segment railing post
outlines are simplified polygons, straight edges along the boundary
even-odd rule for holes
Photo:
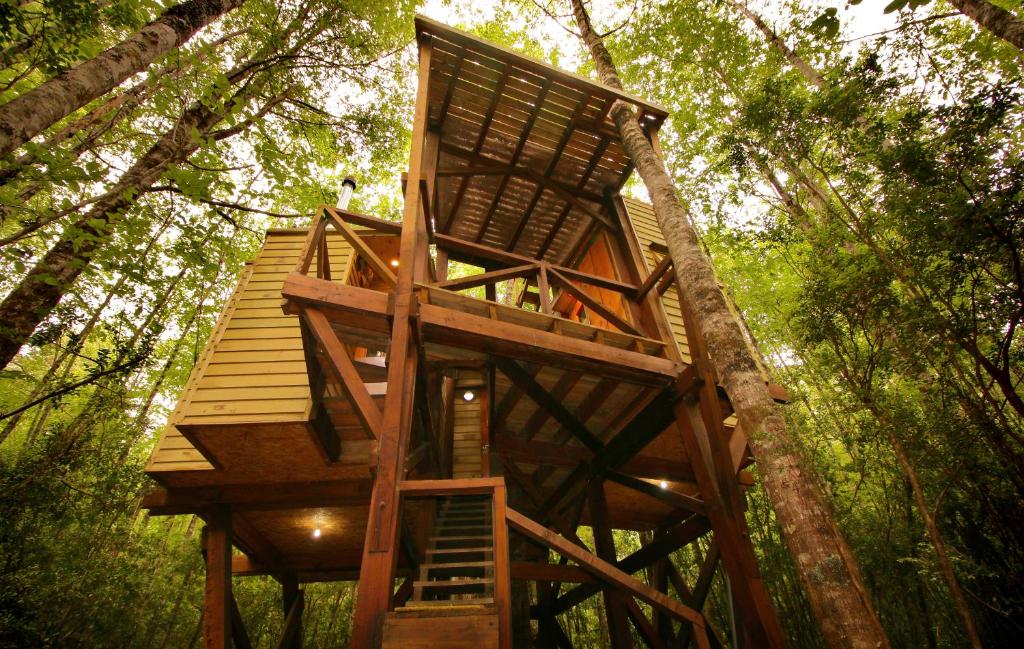
[[[492,517],[495,567],[494,571],[495,587],[495,603],[498,609],[499,621],[499,636],[501,649],[511,649],[512,645],[511,584],[508,532],[508,524],[506,519],[507,499],[507,491],[503,480],[499,485],[495,486],[493,493],[493,512]]]

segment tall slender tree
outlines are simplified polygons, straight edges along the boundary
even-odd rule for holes
[[[716,371],[760,464],[762,479],[781,524],[803,584],[827,642],[833,647],[879,648],[889,644],[847,546],[832,519],[830,508],[813,476],[803,468],[799,453],[748,349],[742,333],[717,282],[711,263],[703,252],[697,234],[661,158],[643,132],[630,105],[617,101],[611,112],[627,151],[649,192],[675,268],[680,298],[694,315],[706,343]],[[614,88],[623,89],[615,64],[580,0],[571,0],[576,24],[602,82]]]
[[[240,6],[245,0],[189,0],[172,7],[123,42],[49,80],[0,107],[0,157],[5,156],[46,129],[84,105],[108,92],[129,77],[145,69],[160,56],[185,43],[199,30],[223,14]]]

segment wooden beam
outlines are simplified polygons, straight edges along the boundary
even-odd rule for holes
[[[395,287],[397,280],[393,272],[352,228],[334,211],[328,209],[327,214],[332,224],[336,227],[343,237],[352,247],[367,263],[373,270],[378,277],[391,287]]]
[[[589,553],[513,509],[508,509],[507,516],[509,524],[517,531],[553,550],[570,558],[601,581],[611,586],[621,589],[662,610],[703,630],[705,623],[702,615],[686,606],[669,598],[632,577],[615,566]]]
[[[390,330],[389,320],[390,310],[388,294],[378,291],[330,282],[325,282],[302,275],[292,273],[287,276],[282,287],[282,294],[286,301],[284,312],[291,315],[300,315],[303,306],[313,306],[322,310],[334,324],[341,324],[379,334],[388,334]]]
[[[602,158],[610,142],[610,138],[606,135],[601,138],[590,159],[586,168],[575,186],[575,192],[578,193],[583,191],[593,172]],[[560,212],[539,249],[537,256],[541,259],[550,247],[575,203],[567,202],[566,206]],[[597,225],[601,225],[610,231],[615,232],[616,228],[613,221],[609,220],[610,225],[592,218],[591,225],[581,229],[585,232]],[[579,241],[577,241],[566,250],[560,261],[564,264],[573,257],[574,249]],[[604,205],[599,200],[597,204]],[[583,238],[588,238],[585,234]]]
[[[624,604],[629,618],[639,633],[641,638],[649,649],[667,649],[654,626],[648,619],[643,611],[632,597],[624,597]],[[683,627],[692,628],[692,626],[684,624]],[[660,613],[659,609],[654,609],[656,613]]]
[[[608,479],[641,493],[666,503],[676,508],[680,508],[701,515],[706,515],[707,509],[703,501],[697,498],[667,488],[663,488],[650,482],[612,470],[607,470],[604,474]]]
[[[204,646],[208,649],[231,649],[231,575],[232,517],[230,509],[223,507],[212,510],[207,516],[202,539],[206,565],[205,593],[203,623]]]
[[[317,219],[314,225],[310,228],[304,241],[303,247],[299,253],[298,260],[293,272],[304,276],[308,272],[312,262],[313,255],[317,248],[322,237],[324,237],[327,224],[326,220],[321,214],[321,218]]]
[[[475,265],[486,266],[490,262],[510,266],[517,266],[538,263],[536,259],[451,236],[439,233],[434,235],[434,243],[439,247],[456,254],[450,257]],[[602,288],[622,293],[630,297],[636,293],[638,286],[614,279],[592,274],[565,266],[547,264],[548,271],[556,271],[571,279]]]
[[[200,512],[223,505],[230,506],[233,511],[255,511],[333,506],[338,507],[363,505],[369,500],[371,482],[364,480],[353,481],[226,485],[212,487],[156,488],[143,497],[142,507],[150,510],[150,515],[174,515]]]
[[[293,603],[286,616],[284,627],[282,631],[282,635],[277,645],[277,649],[289,649],[301,641],[302,625],[302,615],[304,608],[304,594],[302,590],[299,590],[294,599]]]
[[[511,562],[511,578],[532,581],[550,581],[572,583],[592,583],[596,581],[592,575],[581,568],[574,566],[534,562]]]
[[[671,257],[666,255],[659,262],[655,268],[640,287],[634,299],[638,301],[642,300],[656,285],[669,270],[673,265]]]
[[[515,361],[503,358],[496,358],[495,363],[498,369],[504,374],[521,390],[546,411],[575,437],[592,451],[597,452],[603,449],[603,444],[600,439],[589,430],[570,412],[526,371]]]
[[[614,564],[617,569],[628,574],[634,573],[648,566],[657,560],[692,542],[710,530],[710,526],[706,518],[698,516],[691,516],[669,530],[659,533],[653,541]],[[599,588],[586,584],[581,584],[560,597],[555,605],[554,612],[559,614],[580,603],[598,592]]]
[[[329,321],[319,310],[307,307],[302,309],[302,317],[313,336],[322,348],[335,372],[340,387],[350,403],[361,424],[373,439],[379,439],[381,428],[381,412],[367,388],[346,349],[338,339]]]
[[[403,497],[467,495],[490,495],[498,488],[504,486],[504,479],[500,477],[480,478],[443,479],[429,480],[402,480],[399,484],[399,489]]]
[[[663,386],[677,371],[677,364],[666,359],[495,320],[428,304],[419,304],[419,316],[425,340],[460,348],[532,362],[556,365],[568,369],[574,369],[601,376],[607,376],[647,386]]]
[[[235,649],[253,649],[248,635],[236,600],[232,592],[230,596],[231,632],[232,638]]]
[[[453,291],[459,291],[487,284],[530,276],[539,272],[541,267],[534,263],[469,276],[438,282],[434,285],[440,288]]]
[[[401,478],[413,420],[416,377],[420,355],[411,319],[417,302],[413,290],[416,282],[425,280],[428,253],[426,247],[426,227],[420,217],[420,182],[408,182],[405,190],[400,248],[401,265],[393,294],[394,308],[390,331],[388,386],[380,433],[380,444],[362,554],[359,584],[350,642],[353,647],[369,647],[373,645],[384,615],[390,606],[401,513],[398,483]],[[428,36],[419,40],[418,84],[414,112],[410,158],[409,177],[417,180],[423,173],[426,142],[432,45]]]
[[[398,236],[401,232],[401,224],[397,222],[388,221],[375,217],[358,213],[327,205],[321,205],[320,209],[333,214],[344,221],[351,224],[366,227],[381,233]]]
[[[625,333],[636,336],[643,337],[642,333],[595,298],[579,288],[557,270],[553,269],[549,272],[549,277],[555,280],[561,287],[589,309]]]

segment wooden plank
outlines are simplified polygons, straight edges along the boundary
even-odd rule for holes
[[[455,480],[402,480],[399,484],[399,490],[403,497],[456,495],[477,495],[492,494],[495,489],[504,485],[504,479],[500,477],[483,477]]]
[[[221,506],[228,506],[236,512],[283,509],[356,506],[368,503],[370,492],[370,482],[361,480],[354,481],[227,485],[212,487],[194,487],[169,489],[159,488],[153,490],[143,498],[142,507],[148,509],[151,515],[173,515],[191,513]]]
[[[649,587],[613,565],[589,553],[513,509],[509,508],[507,512],[507,520],[513,528],[530,538],[576,562],[602,582],[630,593],[649,604],[693,625],[702,629],[705,624],[703,616],[698,612]]]
[[[501,649],[511,649],[513,637],[511,603],[510,555],[508,535],[508,527],[506,522],[507,504],[507,495],[504,481],[502,478],[499,485],[495,487],[492,498],[492,516],[494,551],[493,558],[495,563],[494,570],[494,597],[497,605],[501,632],[499,640]]]

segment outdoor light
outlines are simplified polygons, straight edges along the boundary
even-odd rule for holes
[[[474,393],[471,391],[466,391],[463,396],[464,400],[468,402],[468,401],[472,401],[474,398]]]
[[[312,535],[314,539],[318,539],[321,535],[321,531],[319,521],[319,513],[316,513],[314,520],[314,524],[315,528],[313,531]]]
[[[396,258],[390,261],[390,265],[396,269],[399,265],[399,260]]]
[[[321,535],[321,530],[318,526],[315,530],[314,528],[313,535],[312,533],[313,538],[319,538]]]
[[[663,480],[661,481],[660,482],[660,487],[663,489],[667,489],[668,485],[667,481]]]

